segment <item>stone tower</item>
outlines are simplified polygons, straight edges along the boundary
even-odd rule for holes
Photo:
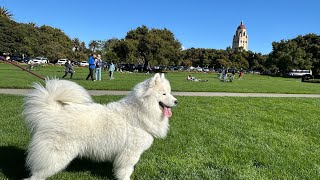
[[[241,23],[238,27],[234,36],[233,35],[233,39],[232,50],[235,51],[237,49],[242,48],[242,49],[247,51],[248,49],[248,36],[246,31],[246,27],[244,25],[242,20]]]

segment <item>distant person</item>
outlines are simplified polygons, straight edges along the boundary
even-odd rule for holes
[[[230,81],[232,82],[234,80],[236,71],[234,68],[232,71],[232,76],[231,74]]]
[[[33,60],[29,60],[28,63],[29,70],[34,70],[34,61]]]
[[[69,72],[70,74],[70,78],[71,80],[74,73],[73,65],[72,64],[70,60],[66,62],[65,65],[65,75],[61,78],[65,78],[66,77]]]
[[[243,70],[240,70],[239,75],[239,79],[242,79],[243,75]]]
[[[206,82],[209,80],[205,80],[197,79],[191,75],[188,75],[187,78],[188,81],[201,82]]]
[[[102,63],[101,56],[99,53],[95,61],[95,79],[101,81],[101,70],[103,65]]]
[[[89,73],[86,79],[86,80],[90,79],[88,78],[91,77],[91,80],[94,81],[95,81],[94,77],[93,76],[93,72],[95,68],[95,60],[96,56],[95,54],[91,54],[88,60],[89,68]]]
[[[226,82],[228,77],[228,69],[225,69],[223,75],[223,81]]]
[[[188,75],[187,78],[188,81],[196,81],[197,79],[191,75]]]
[[[114,63],[113,65],[112,61],[109,67],[109,76],[110,80],[114,79],[113,73],[114,75],[115,68]]]
[[[108,68],[108,64],[109,63],[105,62],[103,64],[103,69],[105,72]]]

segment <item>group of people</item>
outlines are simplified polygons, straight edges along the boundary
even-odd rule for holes
[[[224,69],[221,73],[218,74],[218,76],[220,80],[220,81],[225,82],[233,82],[233,81],[235,77],[236,71],[234,68],[231,72],[231,74],[232,75],[228,76],[228,69]],[[243,75],[243,70],[241,69],[239,73],[239,79],[242,79]]]
[[[198,79],[189,74],[187,77],[188,82],[189,81],[191,81],[200,82],[198,81],[202,82],[206,82],[209,80],[204,80]]]
[[[217,74],[219,79],[221,80],[219,81],[226,82],[232,82],[234,80],[236,72],[236,71],[234,68],[231,72],[231,75],[228,76],[228,69],[224,69],[222,72]],[[193,76],[189,74],[187,77],[188,82],[189,81],[202,82],[206,82],[209,80],[204,80],[198,79]],[[242,68],[239,72],[239,79],[242,79],[243,75],[244,74]]]
[[[97,54],[91,54],[88,60],[89,68],[89,73],[86,79],[87,81],[90,77],[92,81],[97,81],[95,80],[101,81],[101,70],[103,66],[103,62],[100,54],[96,55]],[[74,69],[72,64],[70,60],[65,63],[65,75],[61,78],[65,78],[66,77],[69,72],[70,74],[70,78],[72,79],[74,73]],[[110,66],[109,67],[109,76],[110,80],[114,79],[114,76],[113,76],[115,69],[115,65],[111,62]]]
[[[87,81],[91,76],[91,80],[94,81],[98,80],[101,81],[101,70],[103,66],[103,63],[101,59],[101,55],[99,53],[97,57],[96,54],[91,54],[88,60],[89,66],[89,73],[86,79]],[[111,61],[109,68],[109,76],[110,80],[114,79],[113,73],[114,75],[115,67],[114,65]],[[93,72],[95,72],[95,79],[93,76]]]

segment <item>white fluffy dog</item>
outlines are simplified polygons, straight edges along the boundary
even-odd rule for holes
[[[135,165],[138,161],[142,153],[150,147],[154,138],[165,138],[169,127],[169,119],[172,115],[171,108],[177,104],[177,99],[171,95],[171,88],[168,80],[161,74],[155,74],[155,76],[136,85],[133,90],[125,97],[119,101],[103,105],[95,103],[85,89],[74,82],[54,79],[46,80],[46,86],[44,87],[40,84],[34,84],[34,90],[25,98],[25,102],[23,114],[32,136],[28,151],[26,163],[31,172],[31,177],[28,179],[45,179],[64,169],[75,157],[86,157],[98,161],[113,161],[115,174],[118,179],[124,179],[129,180]]]

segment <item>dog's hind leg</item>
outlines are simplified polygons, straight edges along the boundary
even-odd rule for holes
[[[67,147],[62,148],[58,148],[53,146],[48,143],[43,143],[39,144],[38,142],[37,146],[30,147],[28,156],[27,157],[27,164],[30,169],[31,173],[31,175],[30,180],[46,179],[47,178],[51,176],[64,169],[78,154],[78,153],[73,151],[69,151]]]

